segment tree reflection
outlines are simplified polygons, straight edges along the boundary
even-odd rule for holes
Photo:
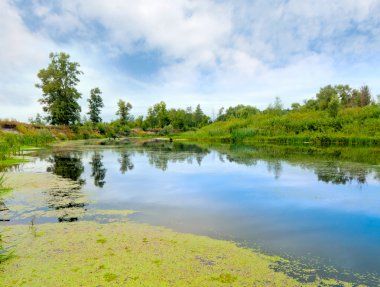
[[[380,153],[379,149],[343,148],[321,149],[297,147],[261,145],[257,146],[239,145],[234,145],[230,146],[224,145],[210,145],[210,148],[217,150],[220,154],[219,158],[223,159],[224,154],[229,161],[250,166],[256,165],[258,161],[263,161],[267,163],[268,172],[273,173],[276,179],[280,178],[284,164],[299,166],[305,169],[312,170],[317,176],[318,180],[328,183],[337,184],[346,184],[355,182],[361,185],[366,183],[368,178],[373,174],[373,178],[380,181],[380,171],[377,167],[380,161]]]
[[[49,157],[48,160],[52,165],[46,169],[51,172],[63,178],[71,180],[69,182],[65,183],[58,187],[50,189],[47,193],[47,204],[50,209],[54,210],[59,222],[70,222],[77,221],[79,217],[83,215],[85,211],[85,207],[88,203],[85,196],[81,190],[81,186],[86,182],[80,177],[84,171],[81,155],[80,153],[64,153],[60,154],[58,153]]]
[[[268,172],[273,173],[275,177],[276,180],[280,178],[282,171],[282,166],[281,161],[277,160],[269,160],[271,161],[267,161],[267,168]]]
[[[48,161],[53,165],[47,168],[47,171],[55,174],[64,178],[70,179],[77,182],[82,185],[86,182],[80,178],[84,170],[84,167],[79,153],[70,153],[66,154],[55,154],[49,157]]]
[[[102,188],[106,182],[104,179],[105,179],[106,173],[106,167],[105,169],[102,162],[103,156],[98,152],[94,152],[91,159],[90,163],[91,167],[91,175],[94,179],[94,185],[98,187]]]
[[[317,166],[314,171],[318,178],[318,180],[328,183],[339,184],[346,184],[355,181],[360,184],[366,183],[366,177],[372,172],[364,167],[352,166],[345,166],[344,164],[336,162],[329,162],[325,165],[321,166]]]
[[[209,152],[209,150],[193,144],[174,143],[170,144],[171,143],[150,142],[143,145],[145,153],[148,158],[150,164],[156,168],[163,171],[167,170],[169,162],[175,163],[178,162],[186,162],[192,165],[195,160],[200,167],[203,159]]]
[[[121,150],[120,152],[120,156],[118,160],[120,164],[120,170],[122,174],[124,174],[129,171],[133,170],[134,166],[133,162],[132,164],[131,156],[133,155],[131,151],[125,150]]]

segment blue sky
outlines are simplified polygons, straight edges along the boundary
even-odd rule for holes
[[[103,92],[105,107],[102,115],[107,120],[115,118],[116,103],[120,98],[132,102],[134,115],[145,113],[148,107],[162,100],[170,107],[185,107],[200,104],[209,115],[216,114],[219,108],[240,104],[248,104],[263,108],[267,107],[278,95],[286,106],[313,97],[320,87],[329,84],[349,84],[355,88],[368,83],[374,96],[380,92],[380,0],[339,0],[335,1],[275,0],[270,1],[260,0],[175,0],[171,1],[157,0],[64,0],[58,1],[36,0],[0,0],[0,88],[0,118],[14,118],[25,120],[42,110],[37,101],[41,94],[35,86],[38,70],[47,66],[49,53],[62,51],[70,54],[73,61],[79,62],[84,73],[78,88],[82,94],[81,102],[83,113],[87,111],[86,100],[91,88],[98,86]]]

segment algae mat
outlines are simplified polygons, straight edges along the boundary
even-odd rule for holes
[[[130,222],[101,224],[94,222],[85,221],[74,223],[27,225],[18,225],[3,227],[6,245],[14,245],[15,257],[1,265],[0,286],[105,286],[329,286],[338,282],[319,281],[307,284],[298,282],[282,273],[273,271],[269,266],[279,260],[238,246],[231,242],[211,239],[207,237],[176,233],[168,229]],[[340,282],[338,286],[351,286],[350,284]]]

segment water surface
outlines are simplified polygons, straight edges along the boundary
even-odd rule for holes
[[[380,168],[377,162],[378,151],[366,151],[365,156],[359,151],[335,150],[327,157],[308,152],[291,153],[287,151],[246,146],[211,146],[176,143],[146,143],[112,148],[90,147],[57,149],[40,152],[35,161],[18,167],[15,171],[49,172],[75,182],[76,186],[69,189],[56,189],[41,191],[43,199],[39,205],[13,212],[9,224],[36,222],[57,222],[96,219],[91,216],[91,210],[117,209],[134,210],[139,212],[129,217],[136,221],[169,227],[179,231],[206,235],[216,238],[232,240],[242,245],[256,248],[268,253],[295,259],[300,264],[309,264],[320,273],[334,273],[336,277],[345,276],[372,285],[380,274]],[[16,192],[3,203],[8,206],[18,206],[25,202],[23,195]],[[30,211],[60,211],[58,216],[27,216]]]

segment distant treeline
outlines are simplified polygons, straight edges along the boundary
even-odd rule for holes
[[[133,134],[138,136],[153,134],[170,135],[186,131],[180,136],[198,140],[237,142],[262,141],[266,142],[326,144],[335,143],[347,145],[360,144],[379,144],[380,132],[380,105],[375,103],[369,87],[353,88],[347,85],[325,86],[316,94],[315,98],[306,100],[302,103],[292,103],[291,108],[285,109],[282,104],[280,98],[276,98],[275,102],[263,110],[251,105],[239,105],[225,109],[221,108],[214,122],[203,111],[199,103],[195,108],[189,107],[185,109],[167,108],[165,102],[161,101],[148,108],[146,116],[133,117],[131,113],[133,107],[131,103],[120,99],[115,110],[116,120],[106,123],[101,120],[101,111],[104,106],[102,96],[102,91],[97,87],[91,89],[88,100],[88,115],[81,118],[81,107],[77,100],[83,96],[77,91],[76,87],[79,82],[79,76],[83,74],[78,63],[70,61],[70,55],[63,53],[51,53],[48,67],[39,71],[37,75],[39,82],[35,86],[41,90],[42,95],[39,100],[45,113],[44,117],[38,114],[29,121],[40,129],[53,126],[69,127],[72,133],[56,133],[55,137],[64,138],[119,137]]]

